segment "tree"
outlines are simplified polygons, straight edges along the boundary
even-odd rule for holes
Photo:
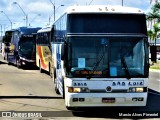
[[[155,44],[156,44],[156,40],[158,37],[159,35],[160,37],[160,32],[159,34],[160,30],[159,23],[155,23],[157,24],[154,24],[153,29],[153,40],[155,40]]]
[[[148,36],[150,39],[151,40],[155,40],[155,44],[156,42],[156,40],[159,36],[160,38],[160,32],[159,34],[160,30],[160,2],[157,2],[156,4],[152,6],[151,12],[149,12],[147,16],[147,20],[151,22],[154,20],[155,22],[153,26],[153,29],[152,30],[148,30]]]
[[[151,21],[152,20],[157,20],[157,22],[160,22],[160,2],[157,2],[156,4],[152,6],[151,12],[149,12],[147,16],[147,20]]]

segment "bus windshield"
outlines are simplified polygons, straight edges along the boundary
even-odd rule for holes
[[[22,38],[19,43],[19,47],[18,48],[21,55],[30,56],[31,56],[31,54],[35,53],[35,40],[32,38]]]
[[[135,33],[142,34],[147,34],[146,27],[146,22],[145,24],[146,19],[144,14],[113,14],[110,13],[106,14],[69,14],[68,17],[68,32],[71,33],[132,33],[137,34]]]
[[[2,42],[5,43],[6,43],[6,44],[11,42],[12,35],[12,31],[6,31],[5,35]]]
[[[86,37],[70,37],[68,40],[68,50],[69,55],[68,56],[69,72],[71,77],[123,77],[127,78],[132,77],[146,77],[147,71],[144,69],[147,67],[148,59],[146,43],[145,41],[146,39],[142,37],[94,37],[89,36],[91,37],[84,36]]]

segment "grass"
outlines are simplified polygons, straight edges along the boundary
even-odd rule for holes
[[[149,67],[151,68],[149,69],[153,69],[160,70],[160,61],[157,61],[157,63],[155,63]]]

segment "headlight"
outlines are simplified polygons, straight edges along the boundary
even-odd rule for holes
[[[136,92],[136,88],[131,88],[133,87],[129,88],[129,92]]]
[[[136,92],[143,92],[143,88],[136,88]]]
[[[25,58],[21,57],[19,58],[22,60],[27,60]]]
[[[143,92],[144,91],[143,88],[137,88],[131,87],[130,89],[129,87],[129,92]]]
[[[78,93],[81,92],[89,92],[89,89],[85,87],[79,88],[68,87],[68,92]]]
[[[20,59],[28,62],[35,62],[35,60],[31,60],[21,57],[20,58]]]

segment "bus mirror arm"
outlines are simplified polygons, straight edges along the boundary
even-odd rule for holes
[[[67,45],[64,41],[64,43],[62,43],[61,50],[61,60],[65,60],[65,59],[67,52]]]

